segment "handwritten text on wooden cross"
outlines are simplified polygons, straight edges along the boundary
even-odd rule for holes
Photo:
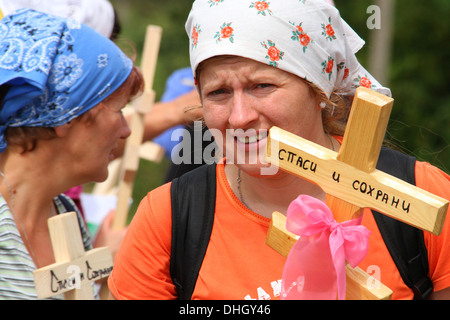
[[[267,152],[267,161],[285,170],[319,185],[327,194],[327,203],[338,221],[340,222],[360,216],[363,207],[369,207],[414,226],[437,234],[441,232],[448,205],[447,201],[375,169],[388,121],[393,100],[366,88],[358,88],[354,101],[341,148],[337,153],[275,127],[270,130]],[[274,213],[271,226],[266,242],[280,253],[286,256],[296,240],[295,235],[289,234],[285,228],[285,216],[279,213]],[[389,290],[378,291],[368,290],[366,283],[368,276],[358,268],[352,269],[347,266],[347,280],[351,279],[349,287],[353,297],[382,298],[389,295]]]
[[[109,276],[113,267],[113,262],[112,255],[109,248],[105,247],[93,249],[85,252],[80,230],[77,216],[75,212],[70,212],[55,216],[48,220],[48,224],[54,252],[56,263],[34,271],[33,274],[38,298],[45,298],[64,293],[65,300],[94,300],[94,295],[93,288],[91,282]]]
[[[441,232],[448,205],[448,201],[390,175],[375,169],[381,145],[377,149],[369,147],[374,143],[370,141],[362,142],[357,138],[366,136],[376,137],[370,133],[370,128],[377,128],[377,126],[366,125],[375,119],[361,111],[358,119],[350,117],[339,154],[335,152],[278,128],[274,127],[270,130],[267,152],[267,160],[284,170],[317,184],[328,194],[362,208],[368,207],[406,223],[437,235]],[[364,171],[339,159],[340,154],[344,154],[346,159],[361,156],[367,159],[371,159],[369,169]],[[358,88],[355,99],[370,99],[376,93],[366,88]],[[355,137],[348,137],[347,133],[352,131],[351,123],[362,123]],[[353,109],[357,102],[352,106],[352,113],[358,112],[358,108]],[[370,150],[372,156],[366,155],[365,150]],[[277,145],[277,151],[271,150],[273,145]],[[335,218],[338,222],[343,220]]]

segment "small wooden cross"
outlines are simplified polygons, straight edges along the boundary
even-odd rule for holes
[[[94,292],[91,282],[109,276],[113,267],[113,259],[109,248],[105,247],[93,249],[85,252],[77,216],[75,212],[67,212],[48,219],[48,224],[56,263],[39,269],[33,272],[36,290],[39,299],[50,297],[64,293],[65,300],[94,300]]]
[[[267,161],[286,171],[319,185],[327,194],[326,202],[335,216],[336,221],[340,222],[359,217],[364,207],[368,207],[399,220],[437,235],[441,233],[448,205],[448,201],[380,171],[375,168],[383,141],[393,102],[392,99],[367,88],[361,87],[357,89],[341,147],[337,153],[307,140],[275,127],[270,130],[266,156]],[[357,267],[353,270],[347,265],[347,299],[382,299],[389,298],[390,290],[382,285],[372,289],[366,285],[370,277]],[[297,238],[286,230],[286,216],[277,213],[272,216],[272,223],[265,242],[286,257]]]
[[[140,152],[144,131],[144,122],[145,116],[151,109],[154,103],[155,97],[155,93],[152,88],[162,33],[162,28],[158,26],[150,25],[147,28],[141,66],[145,83],[144,92],[133,104],[134,111],[131,122],[131,134],[127,140],[123,157],[121,177],[119,185],[117,207],[112,227],[116,230],[120,230],[126,228],[130,200],[132,193],[135,176],[139,166],[140,156]],[[160,148],[151,152],[158,152],[162,155],[164,151]]]

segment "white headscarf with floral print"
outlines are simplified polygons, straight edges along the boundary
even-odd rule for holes
[[[390,96],[390,90],[384,87],[361,66],[354,54],[363,47],[364,42],[348,25],[340,16],[339,11],[333,6],[323,0],[195,0],[186,24],[186,30],[190,38],[190,54],[191,66],[194,73],[201,62],[212,57],[222,55],[235,55],[252,59],[292,73],[313,83],[319,87],[329,96],[334,91],[340,94],[353,95],[357,87],[364,86]]]

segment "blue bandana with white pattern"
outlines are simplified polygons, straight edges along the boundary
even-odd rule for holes
[[[7,93],[1,102],[0,117],[0,153],[7,147],[4,132],[7,127],[55,127],[65,124],[97,105],[119,87],[129,76],[133,63],[114,43],[94,30],[73,20],[57,17],[29,9],[23,9],[3,18],[0,22],[0,83],[2,91]]]

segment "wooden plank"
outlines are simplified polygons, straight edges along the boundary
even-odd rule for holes
[[[155,94],[152,89],[157,60],[162,33],[162,27],[150,25],[147,28],[142,61],[141,65],[144,79],[145,79],[145,86],[143,95],[133,103],[134,111],[131,122],[131,134],[128,138],[126,144],[123,159],[121,177],[119,185],[117,208],[112,225],[113,230],[123,230],[127,225],[130,197],[131,199],[135,177],[139,166],[140,156],[140,147],[142,143],[144,132],[144,122],[145,114],[150,111],[154,103]]]
[[[64,294],[66,300],[94,300],[94,292],[91,282],[107,277],[111,273],[113,266],[113,261],[110,249],[106,247],[98,248],[85,252],[77,216],[75,212],[69,212],[50,218],[48,222],[49,228],[55,259],[55,263],[34,271],[33,274],[37,294],[39,299]]]
[[[326,202],[338,223],[359,217],[365,207],[370,208],[421,229],[439,235],[442,230],[449,202],[428,192],[376,169],[378,159],[394,100],[369,89],[360,86],[356,91],[342,144],[338,153],[321,146],[276,127],[270,129],[267,146],[266,159],[271,164],[320,186],[326,193]],[[373,279],[359,268],[351,269],[347,264],[347,299],[384,299],[390,297],[389,289],[382,286],[367,285]],[[286,230],[284,216],[274,212],[266,243],[286,257],[297,238]]]
[[[279,152],[269,152],[266,157],[268,161],[282,169],[319,185],[326,193],[342,199],[360,208],[367,207],[414,226],[430,232],[438,236],[442,230],[449,202],[445,199],[439,197],[397,178],[376,169],[369,173],[360,170],[337,159],[337,153],[321,146],[276,127],[272,127],[269,133],[268,144],[274,144],[278,146]]]

